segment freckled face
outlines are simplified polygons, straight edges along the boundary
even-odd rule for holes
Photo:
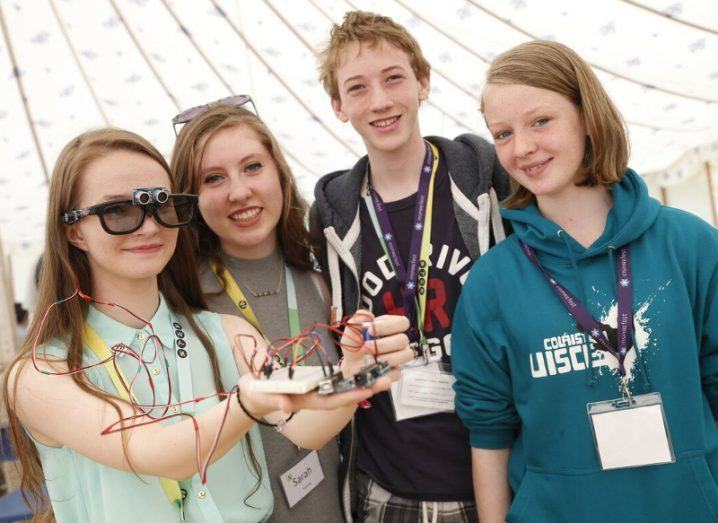
[[[555,196],[574,190],[579,170],[585,154],[586,129],[579,108],[566,97],[553,91],[517,84],[488,84],[483,92],[484,112],[486,123],[494,139],[497,155],[502,165],[515,180],[538,198]]]

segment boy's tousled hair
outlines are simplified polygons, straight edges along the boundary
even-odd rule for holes
[[[341,25],[334,24],[331,30],[329,42],[320,55],[319,78],[325,90],[333,100],[340,100],[340,95],[336,75],[337,70],[341,64],[342,52],[352,43],[368,44],[372,48],[376,47],[380,42],[384,41],[406,52],[417,79],[429,78],[431,66],[424,56],[417,41],[405,28],[388,17],[374,13],[361,11],[350,11],[345,14]]]
[[[576,105],[579,110],[587,133],[584,158],[581,166],[579,186],[610,185],[619,181],[626,171],[629,154],[629,143],[624,122],[620,114],[589,65],[570,48],[557,42],[541,40],[534,40],[514,47],[498,56],[491,64],[487,72],[485,85],[519,84],[552,91],[563,95]],[[508,208],[522,208],[535,200],[534,194],[511,179],[512,191],[503,205]],[[484,112],[484,98],[482,94],[480,111]]]

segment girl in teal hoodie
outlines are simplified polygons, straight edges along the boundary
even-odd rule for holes
[[[571,50],[554,42],[534,41],[515,47],[497,58],[489,69],[481,107],[502,165],[512,177],[513,189],[501,212],[516,232],[481,258],[466,281],[454,318],[452,356],[456,382],[456,411],[470,431],[475,487],[481,522],[718,522],[718,433],[715,420],[718,415],[718,231],[693,215],[663,206],[649,196],[643,180],[627,166],[628,144],[621,117],[587,64]]]

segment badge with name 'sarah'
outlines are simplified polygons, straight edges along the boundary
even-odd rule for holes
[[[660,393],[651,393],[631,397],[588,404],[587,409],[602,470],[648,466],[676,462],[663,408]]]
[[[312,451],[295,465],[281,475],[280,479],[287,501],[289,507],[291,508],[306,496],[320,484],[324,480],[324,475],[317,451]]]

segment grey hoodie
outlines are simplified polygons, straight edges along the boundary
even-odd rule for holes
[[[369,157],[365,156],[350,170],[333,172],[321,178],[315,186],[315,198],[310,217],[312,234],[322,271],[332,291],[332,306],[337,308],[337,317],[354,313],[359,306],[359,272],[361,268],[361,253],[359,203],[366,190],[366,168]],[[428,141],[436,145],[446,160],[450,178],[454,212],[463,239],[473,261],[489,249],[492,239],[496,244],[506,236],[499,213],[498,201],[508,195],[509,185],[508,176],[497,159],[493,145],[476,135],[464,134],[452,140],[440,137],[427,137]]]

